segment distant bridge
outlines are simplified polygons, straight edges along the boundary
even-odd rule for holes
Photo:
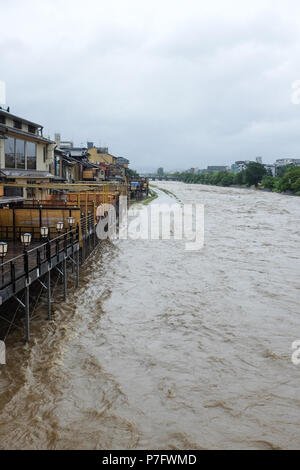
[[[161,177],[156,174],[146,173],[148,174],[140,174],[140,176],[151,179],[155,181],[168,181],[170,179],[169,177],[165,175]]]

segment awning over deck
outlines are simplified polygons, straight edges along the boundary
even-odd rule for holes
[[[45,171],[36,170],[14,169],[1,169],[0,172],[0,176],[4,176],[7,178],[22,178],[39,179],[37,178],[44,179],[55,179],[57,178],[50,173],[51,172]]]

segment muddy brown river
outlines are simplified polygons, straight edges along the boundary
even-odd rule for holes
[[[300,448],[300,367],[291,362],[292,342],[300,338],[300,293],[299,238],[300,198],[249,190],[160,182],[159,187],[172,191],[182,202],[196,201],[205,205],[205,245],[201,251],[187,252],[180,240],[121,240],[98,247],[82,269],[79,290],[70,289],[67,302],[54,304],[55,321],[47,322],[43,308],[32,323],[32,339],[30,345],[24,345],[22,333],[14,331],[7,340],[7,365],[0,366],[0,448],[5,449],[250,449]],[[159,191],[159,198],[152,202],[174,202],[175,198]]]

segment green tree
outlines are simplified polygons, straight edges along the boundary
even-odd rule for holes
[[[140,176],[136,171],[129,168],[128,169],[127,167],[126,172],[127,177],[132,178],[139,178]]]
[[[253,185],[257,186],[262,180],[262,179],[267,173],[267,172],[266,168],[262,164],[255,162],[250,162],[247,167],[245,171],[245,183],[249,186]]]
[[[234,183],[238,185],[246,184],[245,183],[245,170],[243,170],[235,174],[234,179]]]
[[[276,171],[276,176],[280,177],[281,179],[284,176],[287,171],[294,168],[294,166],[290,164],[288,165],[286,165],[278,167]]]
[[[227,187],[232,185],[233,183],[234,185],[234,174],[230,172],[222,172],[224,173],[220,181],[220,185],[223,186]]]
[[[277,180],[276,178],[272,176],[267,175],[265,176],[264,176],[261,183],[264,188],[273,190],[275,186],[276,180]]]
[[[158,167],[157,173],[158,177],[163,177],[164,175],[164,170],[161,166],[159,169]]]
[[[284,175],[280,180],[278,187],[279,191],[281,192],[285,191],[298,192],[300,191],[300,167],[293,167],[286,171]]]

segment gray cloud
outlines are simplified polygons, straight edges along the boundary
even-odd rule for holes
[[[83,3],[78,1],[46,0],[42,2],[34,0],[6,2],[0,0],[2,21],[0,33],[0,79],[6,80],[8,104],[14,112],[42,123],[51,135],[57,131],[79,144],[88,140],[108,145],[112,153],[129,157],[134,168],[163,166],[170,169],[228,163],[241,158],[252,158],[261,154],[268,163],[281,156],[300,156],[299,143],[300,107],[291,103],[291,83],[300,77],[298,62],[300,33],[299,22],[300,7],[293,1],[215,1],[205,2],[188,0],[184,3],[166,0],[147,2],[113,0],[109,2],[87,0]]]

